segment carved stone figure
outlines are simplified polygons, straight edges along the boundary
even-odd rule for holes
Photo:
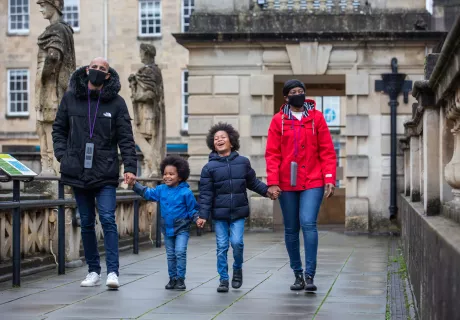
[[[54,157],[52,139],[51,135],[52,127],[59,104],[67,88],[70,76],[76,68],[74,43],[73,36],[73,29],[66,23],[62,19],[62,12],[64,4],[64,0],[38,0],[36,3],[40,5],[40,11],[45,19],[49,20],[50,24],[38,38],[38,54],[37,73],[35,87],[35,103],[37,114],[37,131],[40,141],[42,171],[40,176],[55,176],[59,171],[59,167],[57,161]]]
[[[155,63],[156,50],[154,46],[149,44],[140,44],[140,51],[141,60],[144,65],[136,74],[130,75],[129,80],[130,86],[132,93],[131,97],[133,105],[136,142],[143,154],[144,158],[144,162],[142,168],[142,177],[152,177],[160,175],[159,168],[161,160],[165,157],[166,151],[166,139],[164,91],[161,70]]]

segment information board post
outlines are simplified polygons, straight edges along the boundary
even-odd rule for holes
[[[20,287],[21,258],[21,240],[20,242],[21,234],[20,235],[21,228],[21,218],[20,195],[20,182],[31,182],[37,174],[9,154],[0,154],[0,176],[7,177],[6,181],[13,181],[13,204],[16,204],[12,210],[12,233],[13,241],[12,239],[13,262],[13,287]]]

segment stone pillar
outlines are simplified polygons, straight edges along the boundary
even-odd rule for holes
[[[410,196],[410,156],[409,139],[405,138],[400,140],[401,148],[403,150],[404,162],[404,195],[406,196]]]
[[[423,174],[423,184],[424,182],[423,190],[424,210],[427,215],[434,215],[439,214],[440,204],[440,190],[439,186],[440,182],[439,177],[439,151],[438,147],[439,139],[439,109],[426,108],[423,117],[423,163],[424,167]]]
[[[420,163],[419,154],[420,150],[419,143],[419,137],[413,134],[410,138],[410,195],[410,199],[412,202],[416,202],[420,201]]]
[[[460,88],[457,88],[456,93],[447,99],[447,117],[454,122],[452,133],[454,137],[454,150],[452,158],[445,168],[445,178],[447,182],[452,188],[453,200],[448,203],[448,211],[447,215],[457,221],[460,221]]]
[[[419,133],[421,130],[420,151],[421,168],[422,172],[420,176],[421,197],[424,205],[424,210],[427,215],[437,215],[440,211],[440,194],[439,163],[440,159],[439,150],[440,122],[439,124],[440,112],[439,108],[435,107],[435,96],[429,84],[428,80],[414,82],[413,95],[418,101],[419,108],[420,112],[417,114],[422,114],[421,125],[418,131]]]

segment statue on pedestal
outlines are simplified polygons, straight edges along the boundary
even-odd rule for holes
[[[166,134],[165,111],[163,81],[160,68],[155,63],[156,49],[153,45],[147,44],[140,44],[140,51],[141,60],[144,65],[136,74],[130,75],[129,79],[130,87],[132,91],[131,100],[132,98],[135,127],[135,140],[142,152],[144,159],[142,169],[142,177],[154,177],[160,175],[160,163],[166,154]]]
[[[38,38],[38,44],[39,48],[38,53],[37,73],[35,87],[35,103],[37,114],[37,131],[40,141],[41,163],[42,167],[41,176],[56,176],[59,171],[59,165],[57,161],[54,157],[52,137],[51,138],[52,126],[55,119],[57,110],[61,100],[67,89],[70,76],[76,70],[75,53],[73,35],[73,28],[62,20],[62,12],[64,5],[64,0],[38,0],[37,2],[40,6],[40,11],[45,19],[49,20],[50,24]]]

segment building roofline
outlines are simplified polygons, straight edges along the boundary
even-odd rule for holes
[[[283,42],[288,43],[311,42],[319,42],[321,41],[334,42],[348,41],[353,42],[380,42],[387,41],[410,42],[439,42],[442,38],[446,36],[447,32],[443,31],[377,31],[351,32],[303,32],[259,33],[255,32],[245,33],[199,32],[172,33],[177,42],[185,47],[190,44],[203,44],[211,42],[215,43],[238,42],[252,43],[257,42]]]

